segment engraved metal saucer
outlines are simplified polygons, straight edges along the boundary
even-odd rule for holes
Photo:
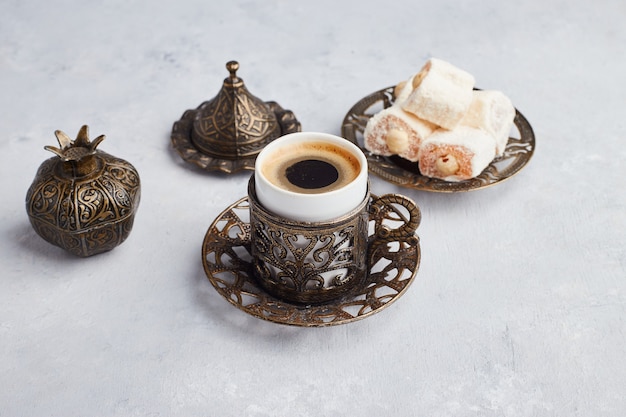
[[[478,176],[468,180],[457,182],[451,182],[424,176],[420,174],[417,163],[395,156],[388,157],[373,154],[364,148],[363,133],[369,119],[378,112],[392,105],[394,100],[394,85],[368,95],[356,103],[349,111],[343,120],[342,129],[342,136],[354,143],[362,149],[368,160],[369,170],[389,182],[406,187],[425,191],[449,193],[476,190],[497,184],[512,177],[528,164],[533,154],[535,147],[535,137],[531,126],[524,116],[516,109],[514,124],[518,134],[510,137],[503,155],[497,158]]]
[[[281,324],[306,327],[319,327],[343,324],[362,319],[380,311],[390,305],[405,293],[417,274],[420,262],[421,253],[418,235],[403,240],[388,243],[374,239],[370,244],[382,243],[374,250],[369,266],[369,278],[365,284],[342,297],[324,304],[310,305],[289,303],[270,295],[257,283],[253,274],[250,244],[249,205],[248,197],[244,197],[230,206],[217,217],[207,231],[202,246],[202,260],[205,272],[209,280],[220,295],[237,308],[257,318]],[[388,206],[370,219],[384,225],[407,221],[406,217],[392,206]]]
[[[213,99],[204,102],[195,109],[185,111],[180,120],[174,123],[171,135],[172,146],[184,160],[204,170],[230,173],[242,170],[253,170],[256,157],[263,147],[276,138],[286,134],[301,131],[301,126],[292,111],[284,109],[274,101],[262,101],[248,91],[242,79],[236,75],[239,65],[236,61],[230,61],[225,65],[230,74],[224,81],[221,89]]]

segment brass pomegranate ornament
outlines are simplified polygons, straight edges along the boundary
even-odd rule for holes
[[[53,152],[56,156],[44,161],[39,168],[26,196],[26,207],[30,222],[37,233],[45,240],[78,256],[85,257],[108,251],[122,243],[130,235],[140,198],[140,178],[135,168],[128,162],[96,149],[105,138],[102,134],[90,143],[88,129],[85,124],[80,130],[74,141],[61,131],[54,132],[61,148],[46,146],[45,149]]]

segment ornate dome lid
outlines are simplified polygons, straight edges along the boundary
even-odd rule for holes
[[[179,121],[173,125],[172,140],[175,148],[187,162],[191,162],[207,170],[219,170],[227,172],[254,168],[254,160],[263,147],[279,136],[301,130],[300,124],[291,111],[282,109],[276,102],[265,102],[249,92],[243,81],[236,73],[239,68],[238,62],[230,61],[225,65],[230,74],[223,82],[222,88],[213,99],[203,102],[196,110],[188,110]]]

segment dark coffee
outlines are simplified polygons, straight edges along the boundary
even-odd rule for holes
[[[285,169],[285,175],[288,181],[295,186],[307,189],[317,189],[329,186],[339,179],[339,173],[333,164],[321,160],[313,159],[307,159],[295,163]]]
[[[305,142],[278,149],[269,156],[262,167],[263,173],[268,180],[278,187],[294,192],[307,194],[328,192],[344,187],[357,177],[360,170],[360,164],[356,156],[349,151],[332,143],[320,142]]]

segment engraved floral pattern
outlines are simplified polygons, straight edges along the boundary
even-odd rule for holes
[[[26,207],[31,223],[35,230],[42,238],[79,256],[88,256],[111,249],[123,242],[131,231],[135,212],[140,200],[140,181],[138,173],[130,163],[101,151],[92,149],[88,156],[93,167],[92,172],[76,177],[68,167],[72,164],[78,165],[82,163],[81,159],[66,161],[58,157],[47,159],[40,167],[26,197]],[[69,154],[75,144],[59,139],[64,148],[54,150],[60,156]],[[81,145],[89,144],[85,128],[78,134],[84,136]]]
[[[358,235],[363,233],[365,226],[365,218],[355,217],[350,223],[338,228],[317,229],[311,234],[302,229],[296,233],[284,230],[284,226],[265,218],[259,218],[257,213],[252,213],[254,227],[252,231],[255,237],[253,251],[263,261],[255,262],[255,271],[261,279],[281,285],[298,294],[310,292],[317,294],[321,289],[330,291],[360,277],[364,272],[365,258],[363,242]]]
[[[241,154],[246,155],[236,159],[228,158],[223,158],[205,153],[199,149],[193,144],[191,139],[194,121],[199,109],[185,111],[180,120],[174,123],[172,130],[171,139],[173,147],[184,160],[204,170],[211,171],[218,171],[229,173],[237,172],[243,170],[253,170],[257,152],[267,143],[253,143],[246,145],[239,145],[241,149]],[[266,102],[277,118],[280,127],[281,135],[297,132],[301,130],[301,126],[292,112],[284,109],[274,102]]]

